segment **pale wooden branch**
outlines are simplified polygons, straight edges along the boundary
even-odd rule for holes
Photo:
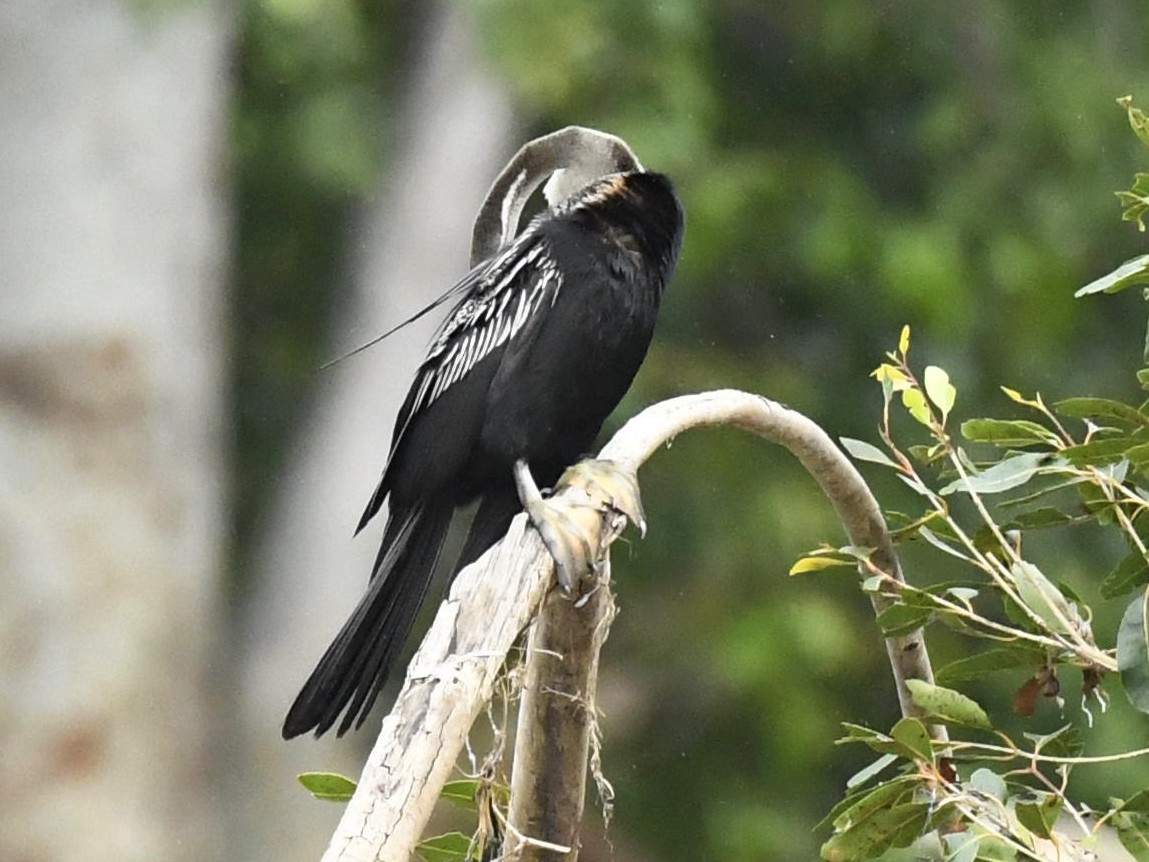
[[[504,858],[518,862],[543,862],[577,859],[579,830],[583,813],[589,745],[596,718],[595,696],[600,654],[616,609],[609,579],[610,564],[608,555],[589,590],[576,601],[557,590],[550,590],[530,630],[518,718],[508,818],[514,831],[508,835],[503,848]],[[609,531],[604,540],[613,541],[614,533]]]
[[[517,862],[555,862],[577,858],[588,754],[589,722],[593,717],[599,648],[605,639],[614,609],[604,586],[583,609],[575,608],[571,601],[551,592],[533,626],[519,718],[511,796],[510,821],[518,832],[547,844],[508,841],[507,856]],[[880,508],[857,470],[819,426],[800,414],[758,396],[729,390],[673,398],[651,407],[625,425],[599,455],[634,471],[662,446],[690,427],[731,424],[786,447],[802,462],[832,502],[853,544],[875,549],[870,562],[901,582],[902,575]],[[886,641],[903,715],[918,715],[905,684],[906,679],[933,679],[921,630]],[[889,598],[873,597],[876,613],[892,603]],[[566,854],[547,847],[553,843],[570,848]],[[945,728],[937,725],[934,736],[945,738]]]
[[[678,397],[653,405],[622,428],[599,455],[634,470],[677,434],[694,427],[712,425],[733,425],[786,447],[803,464],[833,505],[852,545],[874,549],[870,562],[899,582],[905,581],[879,504],[856,468],[820,427],[802,414],[759,396],[733,390],[718,391]],[[914,704],[905,682],[913,678],[933,683],[933,674],[921,629],[885,641],[903,715],[922,717],[922,711]],[[872,600],[877,614],[894,603],[892,599],[874,593]],[[945,727],[933,727],[935,738],[945,739]]]
[[[475,718],[493,693],[496,677],[507,653],[543,599],[552,580],[553,565],[524,515],[517,517],[504,541],[459,575],[412,664],[401,693],[364,768],[360,782],[324,857],[324,861],[405,862],[420,836],[443,783],[448,779]],[[668,441],[692,427],[730,424],[785,446],[806,466],[835,506],[852,544],[874,548],[872,562],[900,581],[901,573],[879,507],[855,468],[818,426],[799,413],[760,397],[731,389],[674,398],[648,408],[626,424],[600,454],[634,470]],[[886,641],[904,715],[918,714],[904,686],[907,679],[933,680],[921,632]],[[554,789],[532,782],[530,795],[543,805]],[[582,775],[587,761],[584,749],[578,769]],[[593,703],[593,690],[585,688],[583,696]],[[600,642],[606,630],[599,627],[595,636]]]
[[[357,788],[323,857],[324,862],[405,862],[419,840],[443,784],[449,779],[474,720],[493,694],[496,679],[509,650],[538,607],[552,579],[553,565],[524,515],[517,518],[502,542],[459,574],[408,669],[404,686],[367,760]]]

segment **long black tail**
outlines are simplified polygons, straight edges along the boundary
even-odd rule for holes
[[[453,514],[451,501],[423,501],[411,509],[391,514],[367,592],[307,680],[288,713],[283,726],[282,734],[286,740],[314,729],[316,737],[329,730],[346,710],[337,732],[340,736],[365,720],[407,638],[427,590]]]

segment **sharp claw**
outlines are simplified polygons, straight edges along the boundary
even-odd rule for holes
[[[586,460],[567,469],[558,485],[572,485],[580,487],[591,497],[623,514],[639,528],[641,535],[645,536],[646,521],[637,480],[635,473],[610,460]]]
[[[553,501],[540,499],[528,506],[527,511],[541,538],[555,562],[558,583],[565,593],[571,594],[576,580],[592,570],[592,550],[586,533]]]
[[[574,465],[565,472],[556,485],[556,493],[568,486],[580,489],[587,501],[565,500],[561,496],[544,499],[524,461],[516,462],[514,474],[520,498],[543,542],[555,562],[557,581],[566,594],[572,593],[575,583],[599,568],[600,560],[596,558],[596,549],[601,539],[601,515],[588,519],[588,512],[603,513],[612,510],[625,516],[645,535],[646,525],[636,475],[611,461],[591,460]]]

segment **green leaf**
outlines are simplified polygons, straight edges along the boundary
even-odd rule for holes
[[[1125,460],[1129,451],[1143,443],[1141,439],[1126,436],[1095,439],[1088,443],[1067,447],[1060,454],[1074,466],[1100,466],[1112,464]]]
[[[1043,507],[1026,512],[1019,513],[1011,520],[1011,526],[1021,529],[1037,529],[1061,526],[1074,522],[1076,519],[1052,507]]]
[[[1070,475],[1033,490],[1030,490],[1020,496],[1010,498],[999,502],[998,506],[1014,508],[1027,505],[1057,492],[1069,488],[1076,488],[1088,484],[1079,477]],[[1063,462],[1059,459],[1055,459],[1042,469],[1042,474],[1056,475],[1062,472]],[[1088,520],[1087,516],[1081,514],[1073,520]]]
[[[1137,862],[1149,862],[1149,818],[1143,817],[1121,816],[1113,820],[1121,844]]]
[[[821,848],[821,857],[829,862],[848,862],[871,859],[892,847],[907,847],[920,833],[929,813],[929,805],[923,802],[909,802],[878,810],[831,837]]]
[[[1144,473],[1149,469],[1149,443],[1143,443],[1128,448],[1125,454],[1127,458],[1134,468]]]
[[[924,425],[929,426],[931,421],[928,407],[926,403],[925,396],[920,389],[907,388],[901,391],[903,404],[914,419]]]
[[[839,440],[843,447],[855,460],[871,462],[893,467],[897,467],[896,463],[884,452],[876,446],[864,441],[842,436]]]
[[[1134,184],[1130,190],[1116,192],[1122,211],[1122,220],[1136,223],[1139,231],[1145,232],[1146,228],[1144,218],[1149,209],[1149,174],[1139,172],[1134,175]]]
[[[1007,798],[1008,791],[1005,781],[998,774],[987,768],[982,767],[975,770],[971,775],[968,784],[970,789],[1003,802]]]
[[[951,383],[947,372],[941,368],[933,365],[925,367],[923,381],[926,394],[929,399],[940,411],[943,425],[956,400],[956,389]]]
[[[929,762],[933,762],[933,751],[930,733],[923,722],[913,717],[907,717],[898,721],[891,730],[891,737],[913,752],[916,759]]]
[[[885,734],[863,726],[845,722],[842,727],[847,731],[847,736],[837,740],[835,744],[863,743],[879,754],[889,754],[909,760],[914,760],[916,755],[913,749],[907,747],[902,743]]]
[[[468,810],[477,810],[476,798],[481,782],[477,779],[463,779],[446,782],[440,792],[440,798],[452,803],[458,807]]]
[[[1010,573],[1017,587],[1019,596],[1029,609],[1040,618],[1050,630],[1063,634],[1069,634],[1079,616],[1056,586],[1034,565],[1021,559],[1010,567]]]
[[[1119,802],[1115,809],[1123,812],[1145,813],[1149,814],[1149,788],[1137,792],[1127,800],[1122,801],[1116,800],[1112,800],[1114,803]]]
[[[887,363],[883,363],[870,374],[882,384],[884,402],[888,404],[894,392],[899,392],[908,389],[911,385],[908,376],[898,368]]]
[[[1141,791],[1124,804],[1117,805],[1111,822],[1117,831],[1119,840],[1125,849],[1139,862],[1149,862],[1149,814],[1144,809],[1144,805],[1137,801],[1144,798],[1145,791]],[[1111,803],[1119,803],[1119,800],[1111,800]]]
[[[1149,603],[1149,588],[1130,603],[1125,612],[1117,634],[1117,661],[1124,689],[1129,700],[1140,711],[1149,713],[1149,635],[1147,607]]]
[[[1015,804],[1015,814],[1021,825],[1036,835],[1044,839],[1051,839],[1054,827],[1062,809],[1063,799],[1055,794],[1035,791],[1031,791],[1030,798],[1023,800],[1019,799]]]
[[[1132,106],[1133,98],[1130,94],[1116,99],[1118,105],[1125,109],[1131,127],[1138,138],[1149,147],[1149,118],[1139,109]]]
[[[884,637],[896,637],[919,629],[926,623],[933,612],[931,609],[898,603],[885,608],[876,618]]]
[[[917,532],[920,537],[936,548],[959,559],[966,561],[970,559],[967,555],[944,540],[926,526],[923,525],[918,528]]]
[[[867,784],[872,778],[879,774],[892,764],[898,761],[898,756],[894,754],[884,754],[867,766],[857,772],[846,781],[846,788],[850,789]]]
[[[987,443],[1002,447],[1019,447],[1038,444],[1049,444],[1056,440],[1056,435],[1038,423],[1026,420],[1005,420],[981,418],[967,420],[961,424],[961,433],[968,440]]]
[[[943,838],[946,862],[976,862],[980,838],[965,830],[957,832],[945,834]]]
[[[813,555],[800,558],[790,568],[788,574],[792,576],[822,570],[833,567],[856,565],[856,560],[827,555]]]
[[[356,782],[340,774],[321,772],[308,772],[297,775],[297,779],[301,785],[319,799],[331,801],[344,802],[350,800],[356,788]]]
[[[999,493],[1019,486],[1029,481],[1050,457],[1044,453],[1021,453],[1004,460],[975,475],[971,475],[967,478],[960,478],[940,489],[939,493],[946,495],[959,491],[967,493],[990,494]]]
[[[1084,749],[1084,739],[1080,728],[1068,724],[1049,734],[1041,734],[1023,733],[1024,737],[1033,742],[1036,749],[1049,756],[1066,758],[1079,756]]]
[[[1122,402],[1098,397],[1074,397],[1055,402],[1053,406],[1055,410],[1066,417],[1083,419],[1112,420],[1149,428],[1149,418],[1133,407]]]
[[[1107,498],[1104,490],[1092,482],[1083,482],[1078,484],[1077,488],[1083,507],[1089,516],[1096,520],[1099,525],[1108,526],[1114,523],[1114,503]],[[1105,471],[1111,468],[1100,468]]]
[[[992,834],[985,834],[979,837],[978,850],[975,862],[1015,862],[1017,855],[1016,849],[1002,838]]]
[[[911,457],[919,463],[925,465],[929,465],[934,463],[944,456],[944,450],[940,448],[937,444],[931,445],[914,444],[905,449]]]
[[[928,683],[924,681],[910,679],[906,684],[916,705],[931,716],[947,724],[959,724],[990,731],[992,726],[986,713],[975,701],[957,691]]]
[[[1035,667],[1042,662],[1042,653],[1023,647],[1002,647],[987,650],[977,654],[956,660],[944,666],[937,671],[937,679],[939,683],[951,684],[957,682],[980,678],[989,673],[1004,670]]]
[[[1035,400],[1026,399],[1020,392],[1005,386],[1000,386],[1001,391],[1014,402],[1026,406],[1034,408],[1041,408],[1042,404],[1039,393]]]
[[[834,806],[827,816],[815,826],[815,830],[824,828],[831,825],[839,831],[848,827],[853,823],[861,821],[880,808],[889,807],[909,799],[923,779],[916,774],[904,774],[878,784],[871,788],[856,790],[848,794]]]
[[[962,581],[944,581],[933,585],[924,590],[908,584],[901,584],[901,601],[905,604],[920,608],[925,608],[946,611],[941,599],[955,600],[963,604],[971,601],[978,596],[978,589],[974,583]]]
[[[1118,563],[1116,567],[1105,577],[1099,588],[1100,595],[1106,599],[1117,598],[1128,593],[1135,588],[1149,582],[1149,564],[1139,550],[1134,550]]]
[[[965,586],[947,586],[944,592],[948,595],[962,602],[970,603],[978,596],[979,592],[977,588]]]
[[[1005,538],[1007,543],[1010,542],[1010,537],[1004,535],[1000,529],[994,529],[988,524],[983,524],[976,530],[971,538],[976,549],[984,554],[991,554],[999,558],[1004,551],[1001,539]]]
[[[1149,862],[1149,790],[1143,789],[1125,801],[1114,799],[1109,800],[1115,811],[1112,822],[1117,830],[1122,845],[1140,862]]]
[[[991,797],[1003,803],[1009,791],[1005,784],[1005,779],[992,770],[982,767],[974,770],[970,778],[969,789]]]
[[[844,545],[836,549],[836,553],[842,555],[843,559],[849,559],[856,563],[868,561],[873,554],[875,548],[855,545]]]
[[[450,832],[427,839],[416,845],[415,852],[427,862],[463,862],[467,859],[471,844],[471,838],[460,832]]]
[[[886,734],[865,726],[847,722],[843,722],[842,726],[847,731],[847,736],[837,740],[837,744],[856,742],[864,742],[868,743],[872,740],[888,740],[890,739]]]
[[[1149,283],[1149,255],[1143,255],[1127,261],[1115,270],[1079,289],[1073,296],[1077,297],[1103,292],[1108,293],[1116,293],[1138,284]]]

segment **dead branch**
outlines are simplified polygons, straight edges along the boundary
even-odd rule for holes
[[[552,580],[553,564],[521,514],[503,541],[459,575],[410,667],[401,693],[364,768],[360,783],[324,856],[324,862],[405,862],[420,836],[443,783],[449,778],[472,724],[491,695],[506,654],[539,607]],[[901,573],[880,510],[859,473],[821,429],[803,415],[758,396],[730,389],[674,398],[644,410],[619,431],[599,456],[636,470],[655,451],[682,432],[698,426],[733,425],[787,447],[816,479],[835,507],[852,544],[876,549],[870,561],[900,581]],[[886,641],[904,715],[917,714],[905,686],[906,679],[933,679],[921,632]],[[534,822],[530,805],[545,805],[566,787],[585,782],[586,751],[584,746],[567,772],[512,780],[525,790],[523,801],[511,800],[522,822]],[[564,643],[600,643],[606,632],[599,620],[568,614]],[[593,703],[593,670],[582,691],[583,707]],[[571,847],[575,840],[540,834],[527,836]],[[564,613],[571,602],[563,598],[547,605]],[[537,685],[571,692],[541,678]],[[527,663],[551,653],[533,650]],[[596,667],[597,648],[584,660]],[[545,725],[534,730],[547,734]]]

